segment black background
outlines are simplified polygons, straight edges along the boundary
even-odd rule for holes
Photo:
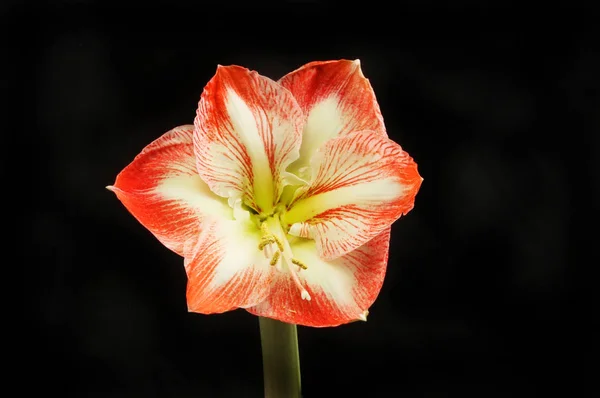
[[[589,234],[575,227],[578,220],[588,217],[597,193],[595,157],[598,153],[600,55],[594,33],[598,18],[592,7],[504,7],[497,3],[456,2],[452,7],[429,2],[408,2],[394,6],[371,2],[333,6],[314,1],[218,3],[177,1],[142,4],[86,1],[6,2],[0,7],[5,44],[5,78],[13,144],[2,148],[15,202],[26,206],[19,219],[25,278],[15,301],[25,304],[15,374],[28,375],[19,388],[76,397],[260,397],[263,391],[258,320],[242,310],[211,316],[187,313],[185,298],[186,280],[181,258],[166,249],[126,211],[114,195],[104,189],[143,147],[174,126],[192,123],[199,95],[219,64],[240,64],[275,79],[312,60],[358,58],[378,97],[389,135],[415,158],[424,181],[413,211],[394,225],[388,275],[367,321],[329,329],[299,328],[304,394],[306,398],[331,396],[478,397],[545,396],[547,392],[567,391],[571,397],[588,396],[584,379],[590,371],[581,358],[592,349],[584,336],[594,312],[579,316],[575,298],[592,290],[576,289],[574,266],[583,259],[575,244]],[[20,166],[8,161],[12,156],[24,156]]]

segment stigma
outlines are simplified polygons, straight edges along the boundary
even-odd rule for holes
[[[269,264],[276,267],[280,271],[285,272],[284,267],[286,268],[295,284],[300,291],[302,300],[311,301],[311,296],[302,284],[298,276],[298,272],[308,269],[307,265],[300,260],[294,257],[290,246],[280,222],[279,217],[276,215],[260,223],[261,237],[258,247],[258,249],[264,253],[265,257],[269,260]]]

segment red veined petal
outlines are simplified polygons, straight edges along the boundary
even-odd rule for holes
[[[311,157],[322,144],[332,138],[358,131],[371,130],[383,136],[387,136],[382,116],[373,90],[369,82],[362,73],[359,61],[339,60],[337,61],[311,62],[288,74],[278,81],[281,85],[291,91],[301,108],[307,116],[307,121],[304,127],[299,159],[293,163],[289,170],[298,174],[306,180],[311,169],[305,167],[309,165]]]
[[[397,143],[375,132],[363,131],[332,139],[320,148],[311,161],[313,179],[307,186],[299,188],[287,212],[281,220],[291,226],[289,233],[296,236],[315,239],[319,253],[326,259],[332,259],[345,254],[364,244],[389,226],[397,219],[411,210],[422,181],[415,162]]]
[[[236,221],[214,219],[205,221],[202,230],[194,246],[187,246],[185,256],[185,267],[188,278],[187,295],[188,307],[190,311],[206,314],[225,312],[239,307],[244,308],[255,305],[265,300],[270,291],[270,286],[274,269],[258,247],[261,236],[260,230],[249,219]]]
[[[254,72],[239,66],[219,66],[215,75],[206,86],[202,94],[196,116],[194,141],[198,170],[203,179],[216,194],[233,200],[241,198],[244,203],[259,212],[269,213],[281,194],[285,184],[282,172],[298,157],[304,115],[290,92],[275,82]]]
[[[279,272],[274,278],[270,294],[266,301],[248,309],[252,314],[276,319],[288,323],[316,327],[335,326],[360,319],[365,320],[366,312],[378,295],[382,286],[386,270],[389,250],[390,226],[361,247],[332,261],[323,260],[317,253],[314,241],[303,239],[290,243],[295,257],[307,264],[307,269],[298,272],[299,280],[311,296],[311,301],[302,300],[298,287],[287,272]]]
[[[167,247],[182,256],[185,242],[191,238],[196,239],[200,229],[199,224],[206,214],[227,219],[233,219],[233,212],[224,199],[214,194],[201,179],[196,170],[195,159],[193,151],[193,125],[187,125],[172,129],[144,148],[140,154],[118,174],[114,186],[107,187],[115,193],[131,214]]]

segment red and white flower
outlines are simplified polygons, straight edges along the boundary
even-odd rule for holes
[[[220,66],[202,93],[194,124],[174,128],[150,144],[120,173],[111,189],[133,215],[167,247],[183,257],[188,279],[187,298],[189,311],[208,314],[243,308],[254,314],[295,324],[319,327],[337,325],[360,319],[366,320],[367,311],[381,289],[387,264],[391,223],[412,209],[422,179],[412,158],[387,136],[380,110],[369,82],[363,75],[358,61],[310,62],[276,82],[239,66]]]

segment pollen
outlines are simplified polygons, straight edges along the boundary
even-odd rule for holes
[[[301,261],[295,258],[292,258],[291,261],[294,264],[298,266],[302,269],[305,270],[309,268]]]
[[[258,246],[259,250],[264,252],[266,258],[270,258],[269,263],[272,266],[279,266],[279,261],[281,257],[281,253],[284,248],[282,243],[280,239],[269,231],[268,227],[266,222],[261,222],[261,230],[262,236]],[[272,250],[274,249],[271,245],[275,244],[279,250]]]
[[[281,252],[280,251],[276,251],[273,255],[270,261],[270,265],[273,266],[275,266],[277,263],[280,257]]]
[[[276,236],[272,234],[269,230],[266,222],[261,222],[261,229],[262,235],[261,240],[258,247],[260,251],[267,245],[275,243],[280,251],[284,251],[283,245],[280,239]]]
[[[277,242],[273,236],[263,236],[258,246],[259,251],[260,250],[263,250],[266,246]]]

